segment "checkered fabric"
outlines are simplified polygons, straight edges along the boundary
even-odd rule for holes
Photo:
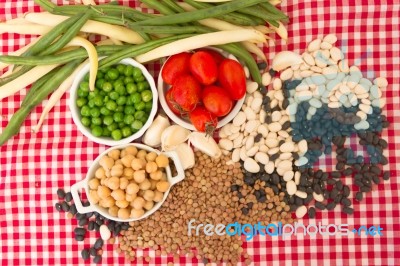
[[[298,236],[285,240],[275,237],[257,237],[244,245],[256,265],[399,265],[400,253],[399,175],[400,165],[400,30],[400,5],[398,0],[360,0],[352,1],[306,0],[301,1],[283,1],[281,8],[291,17],[288,28],[289,38],[287,45],[277,38],[276,45],[263,48],[270,61],[276,52],[287,50],[302,53],[309,41],[330,33],[338,34],[339,45],[344,51],[351,64],[358,64],[361,70],[370,78],[378,76],[387,77],[390,85],[384,93],[388,103],[384,111],[392,124],[383,134],[390,144],[387,153],[390,163],[386,168],[391,171],[391,179],[380,184],[360,203],[354,202],[355,214],[348,216],[341,213],[339,207],[331,212],[317,212],[315,220],[303,219],[304,225],[320,221],[324,224],[348,224],[350,229],[363,225],[380,225],[383,229],[383,236]],[[68,190],[71,185],[83,179],[92,161],[108,147],[93,143],[80,133],[73,122],[68,107],[68,92],[50,113],[40,132],[36,134],[31,132],[43,109],[42,105],[36,108],[24,123],[19,134],[0,147],[0,265],[83,265],[87,263],[80,258],[80,251],[85,247],[89,247],[99,235],[93,232],[82,242],[75,242],[72,232],[77,220],[70,220],[55,210],[54,205],[58,200],[56,190],[61,187]],[[0,0],[0,21],[16,18],[28,11],[41,11],[32,0]],[[3,100],[0,103],[0,126],[4,128],[26,93],[26,89]],[[30,42],[35,36],[11,34],[0,34],[0,53],[6,53],[16,50]],[[115,246],[105,244],[102,265],[126,265],[131,264],[116,253]],[[156,257],[153,251],[144,250],[136,253],[154,257],[149,265],[164,265],[168,262],[174,262],[173,257]],[[195,259],[182,257],[174,263],[194,265],[201,263]],[[123,5],[139,6],[138,1],[122,0]],[[320,165],[330,167],[333,159],[320,160]],[[151,65],[150,68],[156,76],[160,65]],[[57,4],[70,4],[66,1],[58,0]],[[137,264],[148,264],[139,260]]]

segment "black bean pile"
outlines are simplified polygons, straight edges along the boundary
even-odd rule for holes
[[[88,260],[93,256],[93,262],[97,264],[101,262],[103,253],[102,249],[104,242],[99,236],[99,231],[101,225],[105,224],[111,232],[114,237],[118,236],[122,230],[127,230],[129,227],[129,223],[116,222],[109,220],[96,212],[92,212],[84,214],[78,213],[75,205],[72,201],[72,196],[70,192],[66,192],[62,189],[58,189],[57,192],[58,198],[63,201],[55,203],[55,208],[60,212],[64,212],[68,213],[68,218],[73,218],[77,221],[78,225],[73,231],[74,233],[74,237],[76,241],[84,241],[84,240],[88,233],[88,231],[92,231],[97,232],[96,236],[100,238],[97,239],[92,247],[85,247],[81,252],[81,256],[84,260]],[[82,206],[88,206],[91,204],[87,201],[82,201]]]

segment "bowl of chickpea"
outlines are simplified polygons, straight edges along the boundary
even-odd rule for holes
[[[84,180],[78,182],[71,186],[71,193],[79,213],[97,212],[111,220],[122,222],[128,222],[140,220],[149,216],[159,209],[166,199],[172,186],[184,179],[185,174],[177,153],[173,152],[162,152],[142,144],[133,143],[129,144],[111,147],[98,156],[90,167]],[[86,193],[90,206],[83,206],[78,192],[83,189]],[[172,177],[170,162],[174,164],[177,174]]]

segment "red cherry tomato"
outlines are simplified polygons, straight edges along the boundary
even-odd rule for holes
[[[209,85],[213,83],[217,80],[218,76],[218,69],[217,64],[213,57],[209,52],[203,51],[199,51],[194,53],[190,59],[190,71],[195,78],[203,85]]]
[[[172,87],[165,93],[166,102],[171,111],[176,114],[179,115],[181,114],[178,108],[177,109],[177,104],[175,102],[173,98],[173,87]]]
[[[176,78],[173,86],[174,88],[172,93],[172,97],[173,101],[177,104],[176,108],[183,112],[189,112],[193,110],[200,101],[201,97],[201,89],[202,89],[200,84],[193,76],[189,75],[184,75]]]
[[[162,72],[161,74],[163,79],[167,84],[172,85],[174,81],[175,78],[184,74],[189,74],[189,64],[192,54],[187,52],[183,52],[175,55],[172,55],[165,63],[163,67]]]
[[[216,116],[221,117],[226,115],[231,111],[233,104],[233,102],[230,97],[227,91],[220,87],[214,85],[210,85],[210,86],[205,87],[202,92],[202,97],[203,103],[206,109]]]
[[[232,100],[238,100],[244,97],[246,92],[246,79],[244,70],[242,65],[236,61],[231,59],[224,59],[219,66],[219,72],[218,79],[222,86],[228,93]]]
[[[201,132],[205,132],[209,135],[212,136],[214,131],[217,126],[218,122],[217,118],[211,113],[208,110],[201,106],[197,106],[189,115],[189,119],[196,129],[197,130]]]

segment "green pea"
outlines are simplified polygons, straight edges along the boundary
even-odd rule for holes
[[[134,69],[134,67],[130,65],[126,65],[124,72],[124,75],[127,76],[132,76]]]
[[[122,134],[121,130],[117,129],[116,129],[111,132],[111,136],[114,140],[118,140],[122,139]]]
[[[105,137],[110,137],[111,135],[111,131],[106,127],[104,127],[103,130],[102,135]]]
[[[135,118],[132,114],[128,114],[130,115],[126,115],[124,118],[124,123],[128,125],[130,125],[134,122]]]
[[[153,105],[152,101],[147,102],[145,103],[145,107],[144,111],[148,113],[150,113],[152,109]]]
[[[85,105],[86,103],[87,105],[88,100],[85,98],[80,97],[80,99],[79,97],[76,101],[76,105],[79,107],[81,107]]]
[[[137,83],[145,81],[145,77],[142,75],[134,78],[136,82]]]
[[[124,84],[126,85],[134,82],[134,81],[133,77],[129,76],[128,76],[124,78]]]
[[[91,123],[94,125],[99,126],[102,124],[102,119],[99,117],[92,117]]]
[[[84,126],[89,127],[91,123],[91,120],[87,117],[82,117],[81,120],[81,122]]]
[[[138,91],[141,92],[145,90],[151,89],[150,88],[150,86],[148,82],[146,81],[141,81],[143,82],[139,82],[137,85],[138,87]]]
[[[142,72],[139,68],[135,67],[133,68],[133,72],[132,74],[134,79],[136,80],[136,78],[142,76]]]
[[[128,105],[124,107],[124,113],[127,115],[133,115],[135,112],[136,111],[134,106]]]
[[[125,123],[122,121],[123,122],[119,122],[118,125],[119,129],[121,129],[125,127]]]
[[[110,111],[114,111],[117,107],[117,105],[115,101],[111,100],[110,100],[106,102],[106,108],[110,110]]]
[[[79,87],[80,89],[88,92],[90,91],[89,86],[89,82],[85,81],[84,81],[82,82],[81,82]]]
[[[90,99],[94,99],[97,95],[99,95],[98,91],[90,91],[88,94],[89,101]]]
[[[136,92],[137,92],[138,89],[137,88],[136,84],[132,83],[128,83],[127,85],[126,83],[126,89],[128,94],[132,94]]]
[[[109,95],[110,99],[115,100],[117,100],[118,99],[120,95],[119,96],[118,92],[114,91],[110,92]]]
[[[115,86],[115,91],[120,95],[122,95],[120,96],[126,95],[126,90],[125,86],[121,85],[116,87]]]
[[[135,93],[131,95],[130,94],[130,98],[132,102],[132,103],[136,105],[137,103],[141,102],[141,97],[140,93],[137,92]]]
[[[117,106],[117,109],[116,107],[115,112],[119,112],[123,113],[124,111],[124,106]]]
[[[152,99],[153,98],[152,91],[148,90],[145,90],[141,92],[141,97],[144,102],[150,102]]]
[[[126,65],[122,64],[118,64],[116,68],[117,69],[119,73],[123,74],[125,71]]]
[[[144,124],[146,123],[148,119],[148,115],[146,115],[139,120],[140,121]]]
[[[80,97],[87,97],[89,93],[88,91],[82,90],[80,87],[77,91],[77,96]]]
[[[127,101],[127,97],[123,96],[120,97],[116,100],[118,101],[116,101],[119,106],[124,105],[125,105]]]
[[[103,105],[100,109],[100,113],[105,116],[109,115],[111,113],[110,110],[109,110],[104,106]]]
[[[118,123],[123,121],[124,117],[124,114],[120,112],[115,112],[117,113],[114,113],[113,117],[114,121]]]
[[[98,71],[96,77],[96,79],[102,79],[104,77],[104,73],[102,71]]]
[[[146,115],[144,111],[138,111],[134,114],[134,118],[137,120],[140,120],[142,118]]]
[[[143,126],[143,122],[139,121],[140,120],[136,120],[132,123],[131,128],[136,131],[141,129]]]
[[[88,102],[88,106],[91,108],[95,107],[94,100],[92,99],[91,98]]]
[[[136,110],[141,111],[145,109],[145,103],[144,102],[140,102],[136,104],[135,105]]]
[[[95,137],[99,137],[102,136],[103,131],[102,127],[98,126],[96,126],[92,129],[92,133]]]
[[[110,115],[106,115],[108,116],[104,116],[103,120],[103,124],[107,126],[108,126],[114,123],[114,120],[112,116]]]
[[[125,127],[121,129],[122,133],[122,136],[125,138],[131,135],[132,135],[132,131],[130,127]]]
[[[110,92],[113,88],[113,85],[109,82],[104,82],[103,87],[102,85],[102,90],[106,92]]]
[[[118,124],[115,122],[111,124],[112,125],[107,126],[107,129],[111,132],[114,130],[118,129]]]
[[[114,89],[118,87],[119,86],[124,86],[125,85],[123,81],[124,80],[117,80],[113,83],[113,87]]]
[[[93,100],[95,105],[99,107],[102,106],[103,106],[103,97],[101,95],[97,95]]]
[[[103,97],[107,95],[106,92],[101,90],[100,92],[99,90],[99,95]]]
[[[114,80],[118,79],[118,78],[120,74],[118,70],[116,69],[111,68],[111,69],[107,71],[106,75],[106,77],[107,75],[110,80]]]
[[[86,105],[84,105],[80,111],[81,115],[85,117],[89,117],[90,115],[90,107]]]
[[[108,67],[102,68],[101,70],[105,75],[111,68],[109,65]]]
[[[105,82],[106,82],[102,77],[101,79],[97,79],[95,83],[96,88],[101,89],[102,89]]]
[[[92,117],[99,117],[100,115],[100,109],[96,107],[92,107],[94,108],[91,108],[90,113]]]

